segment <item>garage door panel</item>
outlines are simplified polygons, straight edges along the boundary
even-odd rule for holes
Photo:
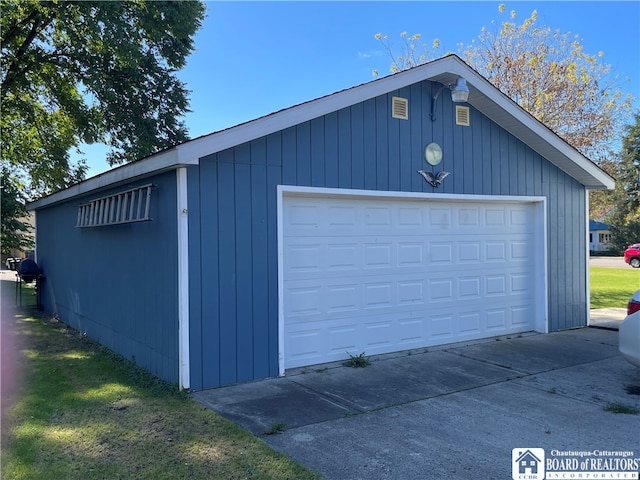
[[[493,232],[526,233],[533,233],[534,213],[531,204],[496,206],[483,205],[476,207],[468,207],[463,204],[456,206],[441,206],[421,204],[416,202],[412,205],[402,200],[394,201],[387,201],[390,205],[379,204],[372,206],[346,206],[343,199],[329,199],[318,197],[306,199],[296,198],[296,205],[284,205],[284,215],[289,218],[287,235],[291,234],[295,236],[302,231],[342,234],[356,227],[384,235],[389,233],[387,227],[391,226],[400,234],[413,234],[425,231],[425,227],[433,227],[433,231],[448,231],[452,233],[467,233],[476,231],[480,227],[490,226]],[[323,203],[319,205],[316,200]]]
[[[457,257],[460,263],[466,263],[470,264],[477,263],[481,262],[482,242],[480,241],[459,241],[456,243],[457,251]]]
[[[395,266],[395,261],[392,262],[392,254],[395,246],[390,242],[382,243],[384,242],[369,243],[371,242],[365,242],[362,248],[363,264],[363,269],[368,269],[391,268]]]
[[[506,303],[511,304],[520,300],[529,300],[530,296],[527,288],[517,290],[505,288],[506,279],[502,276],[488,278],[483,289],[480,278],[422,280],[418,278],[411,280],[391,282],[349,283],[336,283],[324,285],[300,283],[286,288],[285,295],[289,299],[284,312],[291,323],[308,322],[316,321],[324,317],[331,318],[348,317],[354,312],[379,312],[383,311],[400,312],[426,308],[433,309],[455,309],[459,306],[473,305],[479,308]]]
[[[350,317],[354,311],[364,311],[377,313],[386,311],[393,312],[413,311],[417,305],[424,305],[426,301],[425,295],[426,289],[425,279],[418,277],[410,278],[400,281],[375,281],[364,283],[357,277],[337,278],[291,282],[284,283],[284,292],[289,301],[285,305],[284,312],[290,323],[313,322],[323,318],[339,318]]]
[[[477,335],[481,334],[483,330],[482,323],[482,316],[479,312],[475,311],[469,312],[461,312],[458,316],[459,320],[458,325],[458,333],[461,335]]]
[[[364,352],[368,355],[373,355],[408,349],[426,347],[447,343],[485,338],[493,333],[500,335],[515,333],[522,331],[517,321],[510,325],[509,316],[515,312],[515,318],[524,318],[529,308],[524,306],[519,309],[499,308],[490,309],[485,312],[469,311],[458,313],[438,311],[420,317],[395,315],[391,318],[383,316],[370,316],[366,322],[358,323],[344,323],[338,320],[326,320],[323,328],[317,328],[302,324],[288,327],[285,332],[286,339],[285,348],[288,352],[287,368],[331,361],[338,361]]]
[[[344,359],[350,354],[365,352],[369,355],[533,330],[536,268],[531,254],[535,240],[535,206],[531,204],[483,202],[430,202],[411,200],[284,196],[283,204],[282,273],[285,368]]]
[[[387,309],[393,307],[395,302],[394,296],[392,292],[395,286],[389,281],[383,281],[381,282],[370,282],[364,284],[363,293],[363,308],[367,310],[372,310]]]
[[[458,284],[459,300],[462,301],[473,301],[477,300],[481,298],[481,276],[473,276],[471,277],[459,277],[457,280]]]
[[[510,260],[513,261],[520,260],[524,262],[528,262],[530,257],[531,253],[529,249],[529,245],[531,245],[532,241],[531,239],[526,240],[522,239],[523,240],[514,240],[510,242],[510,247],[509,251],[510,253]]]
[[[355,271],[360,267],[361,263],[359,259],[359,244],[355,242],[346,243],[342,242],[338,242],[336,243],[327,243],[326,250],[326,270],[332,272],[337,270],[342,271]]]
[[[426,281],[422,278],[416,278],[403,280],[397,282],[397,293],[398,291],[397,303],[398,307],[407,306],[412,308],[418,305],[424,305],[425,301]]]
[[[427,279],[420,275],[404,276],[400,279],[385,280],[383,276],[375,277],[381,280],[364,282],[358,277],[339,277],[290,282],[285,283],[285,295],[289,300],[285,306],[285,314],[292,322],[315,321],[323,317],[334,318],[341,316],[350,316],[352,312],[389,310],[393,312],[400,312],[424,307],[439,308],[443,305],[450,309],[466,303],[477,304],[482,299],[483,305],[491,305],[497,302],[514,302],[518,297],[527,299],[532,286],[530,276],[524,274],[512,275],[501,274],[467,277],[456,277],[454,272],[447,272],[448,275]]]
[[[499,309],[487,309],[486,313],[487,321],[487,331],[490,332],[494,331],[502,332],[506,330],[507,324],[507,311],[504,307]]]
[[[304,274],[311,271],[319,271],[325,268],[322,262],[322,252],[326,249],[316,241],[306,243],[298,242],[285,245],[287,249],[287,254],[285,262],[285,269],[291,273],[300,272]]]
[[[285,308],[285,314],[292,322],[297,323],[303,321],[310,322],[320,320],[324,314],[324,309],[321,301],[322,297],[321,292],[323,286],[316,283],[311,283],[306,285],[300,285],[289,288],[286,292],[287,302]]]
[[[419,267],[425,264],[425,246],[424,242],[418,242],[414,239],[408,240],[399,239],[397,246],[397,267]]]
[[[412,312],[403,318],[402,314],[398,316],[396,332],[398,345],[403,349],[419,348],[425,344],[425,335],[426,331],[425,327],[426,321],[426,314],[418,315]]]
[[[436,344],[449,343],[454,337],[455,327],[454,329],[455,315],[449,312],[448,313],[436,314],[432,314],[429,319],[428,328],[429,326],[428,335],[431,345]]]
[[[510,322],[511,326],[516,328],[522,326],[526,327],[530,324],[532,307],[531,305],[522,305],[522,306],[511,307],[511,317]]]
[[[482,263],[487,268],[493,268],[492,264],[498,264],[497,268],[518,268],[518,262],[523,264],[523,268],[530,269],[531,259],[527,252],[532,241],[519,240],[507,243],[503,241],[485,240],[472,243],[468,242],[457,242],[455,238],[446,244],[433,242],[428,244],[414,241],[405,241],[401,238],[394,242],[374,243],[365,239],[353,239],[349,244],[330,237],[325,245],[318,244],[316,239],[303,243],[299,241],[284,241],[284,247],[288,253],[283,265],[290,278],[299,275],[303,278],[308,278],[308,274],[314,272],[321,276],[329,277],[341,272],[356,272],[364,268],[375,274],[385,274],[385,270],[400,269],[407,271],[425,272],[435,268],[455,268],[461,271]]]

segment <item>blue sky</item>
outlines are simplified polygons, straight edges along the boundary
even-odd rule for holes
[[[586,53],[604,52],[603,60],[612,66],[615,74],[621,77],[621,89],[640,99],[640,1],[610,1],[538,1],[485,2],[432,1],[388,2],[381,1],[277,2],[207,1],[207,17],[195,39],[195,49],[180,77],[191,91],[191,112],[185,118],[191,138],[223,129],[275,111],[372,80],[372,71],[376,69],[383,75],[389,72],[390,59],[374,35],[379,32],[389,35],[394,45],[401,46],[400,32],[419,33],[428,45],[435,38],[440,39],[442,52],[458,52],[458,42],[467,45],[478,35],[483,27],[509,19],[507,13],[499,15],[498,4],[505,3],[507,12],[515,10],[519,22],[528,17],[534,9],[538,11],[538,24],[578,35]],[[90,169],[88,177],[108,170],[104,147],[86,148]]]

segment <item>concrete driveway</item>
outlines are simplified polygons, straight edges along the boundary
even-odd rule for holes
[[[640,462],[640,415],[610,413],[603,408],[612,404],[640,409],[640,370],[623,359],[617,351],[617,331],[584,328],[543,335],[533,335],[432,348],[428,350],[376,357],[368,367],[355,369],[336,364],[293,371],[283,377],[194,393],[197,400],[262,438],[270,445],[320,473],[327,479],[512,479],[512,449],[543,448],[549,460],[552,451],[627,450]],[[282,427],[283,433],[265,435],[275,427]]]

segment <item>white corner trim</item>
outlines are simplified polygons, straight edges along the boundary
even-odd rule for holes
[[[587,326],[591,326],[591,321],[590,282],[590,273],[589,269],[590,261],[590,244],[589,239],[590,231],[589,226],[590,210],[589,197],[590,195],[588,190],[585,190],[585,237],[584,235],[586,249],[585,247],[586,267],[585,271],[586,273],[586,292],[585,292],[587,304]]]
[[[277,261],[278,277],[278,376],[284,376],[285,372],[285,362],[284,345],[285,341],[284,328],[284,272],[283,223],[283,186],[278,184],[277,189],[277,253],[278,257]]]
[[[541,269],[536,272],[537,275],[542,275],[542,280],[538,279],[533,283],[536,285],[542,285],[542,291],[538,292],[534,301],[541,311],[535,311],[535,331],[542,333],[549,333],[549,305],[548,242],[547,227],[548,223],[547,216],[547,197],[541,197],[541,202],[537,205],[536,212],[537,216],[536,221],[536,230],[541,232],[540,236],[535,237],[541,240],[541,244],[537,245],[534,254],[538,256],[541,260]]]
[[[178,326],[179,352],[179,389],[190,389],[190,355],[189,342],[190,334],[189,311],[189,273],[188,222],[187,170],[184,166],[176,170],[177,192],[177,223],[178,245],[177,259],[178,263]]]

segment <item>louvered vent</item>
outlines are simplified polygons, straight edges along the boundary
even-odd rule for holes
[[[148,184],[140,187],[133,188],[113,195],[96,199],[88,203],[79,206],[76,227],[90,227],[112,225],[145,221],[149,221],[151,194],[152,184]]]
[[[463,106],[456,106],[455,110],[456,118],[456,125],[465,126],[470,126],[470,112],[469,107]]]
[[[404,98],[398,97],[392,97],[392,117],[400,119],[408,120],[408,100]]]

